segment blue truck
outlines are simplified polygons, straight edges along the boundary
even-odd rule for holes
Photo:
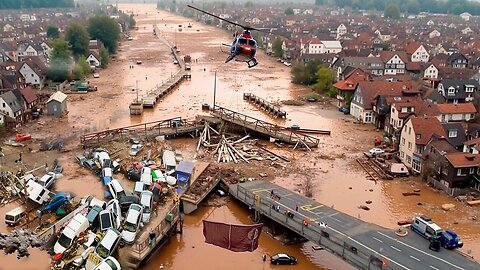
[[[411,225],[411,229],[419,234],[424,237],[430,240],[435,239],[439,241],[444,248],[451,249],[459,248],[463,247],[463,243],[455,232],[451,230],[442,230],[442,228],[433,222],[432,219],[425,215],[421,215],[414,218],[414,219]]]

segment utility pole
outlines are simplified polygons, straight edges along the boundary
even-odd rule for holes
[[[215,109],[216,101],[216,87],[217,75],[217,71],[215,71],[214,82],[214,89],[213,104],[213,109]]]

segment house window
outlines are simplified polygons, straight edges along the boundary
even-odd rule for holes
[[[475,170],[474,166],[473,168],[472,166],[469,171],[470,174],[473,174]]]
[[[406,158],[407,164],[411,164],[412,162],[411,156],[407,155],[406,154]]]
[[[461,169],[457,169],[457,176],[462,176],[462,169],[460,168]]]
[[[400,156],[403,160],[404,156],[405,156],[403,151],[400,152]],[[480,171],[480,168],[479,169]]]
[[[448,95],[454,95],[455,93],[455,89],[453,88],[449,88],[448,91]]]
[[[457,136],[457,130],[449,130],[449,138],[456,138]]]
[[[412,165],[412,169],[417,172],[420,172],[421,169],[421,165],[419,160],[413,160]]]
[[[402,138],[402,145],[405,145],[405,138]]]
[[[451,114],[448,115],[448,120],[451,121],[453,119],[453,115]]]
[[[411,127],[409,127],[408,134],[411,134]]]
[[[412,148],[412,143],[410,142],[408,142],[408,149],[411,150]]]
[[[419,139],[421,139],[421,134],[417,134],[416,137],[417,141]]]

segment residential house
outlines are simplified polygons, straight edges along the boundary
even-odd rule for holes
[[[467,68],[469,60],[468,59],[466,56],[460,53],[453,53],[448,57],[447,62],[447,64],[452,67],[455,68]]]
[[[97,68],[101,66],[101,59],[99,55],[95,52],[91,51],[88,56],[86,60],[89,65]]]
[[[381,29],[378,29],[374,32],[382,42],[387,42],[391,40],[392,36],[390,31],[385,29],[379,30]]]
[[[440,122],[436,117],[426,116],[428,117],[410,117],[406,122],[402,129],[401,134],[399,148],[399,155],[402,162],[415,173],[421,173],[423,160],[422,156],[426,146],[430,140],[434,135],[446,137],[445,132]]]
[[[467,27],[461,30],[462,34],[466,35],[471,34],[474,32],[471,28],[467,26]]]
[[[4,119],[2,123],[0,124],[7,124],[7,122],[12,122],[14,127],[18,124],[22,123],[22,108],[19,102],[16,97],[12,91],[8,91],[0,95],[0,111],[2,114],[7,116],[7,119],[3,118]]]
[[[345,36],[347,33],[347,28],[343,23],[339,25],[336,30],[336,38],[337,40],[341,38],[339,37]]]
[[[341,41],[334,40],[336,41],[321,41],[321,40],[317,38],[313,38],[308,42],[307,42],[305,46],[304,53],[309,54],[317,54],[334,53],[338,53],[342,51],[342,46],[340,42]]]
[[[444,128],[445,134],[447,134],[447,139],[450,143],[452,145],[459,151],[463,150],[464,146],[464,142],[466,141],[466,132],[462,123],[456,122],[457,123],[454,122],[450,123],[442,123],[442,127]]]
[[[439,114],[437,116],[438,120],[443,123],[454,122],[460,122],[469,121],[475,118],[477,111],[473,103],[469,102],[465,103],[453,103],[435,104],[436,108]]]
[[[405,50],[407,54],[409,57],[410,62],[421,62],[425,63],[428,62],[429,58],[429,54],[425,47],[420,43],[416,42],[409,42],[406,47]]]
[[[21,67],[19,71],[25,79],[26,84],[31,85],[37,88],[43,88],[45,79],[47,74],[47,68],[39,58],[32,57],[26,60],[25,60]]]
[[[18,46],[17,51],[19,59],[21,60],[25,58],[36,56],[44,56],[45,54],[44,49],[41,44],[33,43],[20,43]]]
[[[408,60],[407,54],[405,52],[383,51],[381,52],[380,53],[380,57],[382,61],[384,64],[384,74],[387,75],[391,75],[404,74],[406,69],[406,64]]]
[[[436,64],[431,64],[426,66],[428,67],[426,68],[425,68],[423,77],[424,79],[437,80],[439,77],[439,69],[434,65]]]
[[[365,72],[357,67],[349,73],[344,80],[339,81],[332,85],[337,91],[337,107],[342,108],[342,107],[349,108],[350,106],[351,99],[359,82],[365,80]]]
[[[470,102],[474,100],[475,93],[477,92],[479,85],[478,81],[470,79],[471,80],[464,80],[446,79],[441,81],[438,85],[438,91],[445,99],[447,103],[461,103]]]
[[[38,102],[38,97],[33,88],[29,87],[26,87],[20,90],[22,97],[21,103],[22,105],[25,118],[24,120],[28,120],[31,118],[31,114],[33,110],[33,109],[37,108]]]
[[[382,76],[383,74],[384,65],[382,61],[379,57],[341,57],[334,63],[333,68],[336,75],[337,82],[339,80],[345,79],[346,71],[349,67],[352,68],[360,68],[366,73],[370,75],[377,76]]]
[[[441,33],[437,30],[435,29],[428,34],[428,35],[430,39],[437,38],[435,37],[440,37],[441,35]]]
[[[381,96],[386,97],[400,97],[404,95],[409,95],[410,90],[415,94],[419,93],[416,88],[415,83],[411,81],[407,82],[372,81],[360,81],[357,86],[351,102],[350,113],[357,120],[364,123],[376,123],[377,121],[374,111],[374,105],[376,105],[377,97]]]

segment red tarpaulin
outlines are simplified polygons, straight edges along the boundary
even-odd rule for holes
[[[258,248],[258,239],[262,230],[263,224],[247,225],[235,225],[203,220],[203,233],[205,238],[205,242],[211,244],[236,252],[245,252],[247,251],[252,252]]]

